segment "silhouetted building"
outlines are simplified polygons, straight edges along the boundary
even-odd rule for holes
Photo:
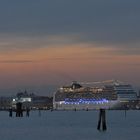
[[[12,99],[12,97],[6,97],[2,96],[4,97],[0,97],[0,109],[3,110],[7,109],[11,107]]]

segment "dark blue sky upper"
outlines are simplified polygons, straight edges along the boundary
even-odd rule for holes
[[[19,0],[2,0],[0,3],[0,34],[11,34],[15,35],[16,34],[36,36],[46,35],[67,35],[80,34],[82,40],[86,42],[87,41],[95,42],[116,44],[121,43],[126,44],[139,42],[140,38],[140,27],[139,29],[140,21],[140,1],[138,0],[78,0],[23,0],[25,1]]]

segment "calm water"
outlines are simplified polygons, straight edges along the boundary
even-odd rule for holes
[[[128,111],[125,119],[124,111],[107,111],[107,124],[108,130],[105,132],[99,132],[96,130],[98,117],[98,112],[96,111],[76,111],[78,112],[70,111],[63,112],[59,111],[55,111],[53,112],[47,111],[43,111],[41,112],[41,116],[39,118],[39,112],[37,111],[32,111],[29,118],[24,117],[22,118],[18,118],[14,117],[9,119],[8,112],[0,112],[0,139],[3,140],[139,140],[140,138],[140,111]]]

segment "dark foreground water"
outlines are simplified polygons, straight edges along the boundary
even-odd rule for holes
[[[40,117],[38,111],[32,111],[29,118],[25,117],[21,118],[12,117],[14,118],[9,118],[8,113],[9,112],[0,112],[0,140],[139,140],[140,138],[140,111],[127,111],[127,115],[125,119],[125,115],[124,111],[107,111],[107,124],[108,130],[105,132],[100,132],[96,130],[97,125],[98,115],[98,111],[64,111],[66,112],[60,111],[56,111],[52,112],[48,111],[42,111]]]

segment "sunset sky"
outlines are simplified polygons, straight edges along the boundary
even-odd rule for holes
[[[23,91],[26,89],[41,95],[51,94],[50,92],[54,90],[61,85],[68,84],[74,81],[86,82],[99,81],[111,79],[117,79],[131,84],[137,87],[140,87],[140,7],[140,1],[136,0],[59,0],[1,0],[0,3],[0,95],[4,95],[15,94],[19,91]]]

